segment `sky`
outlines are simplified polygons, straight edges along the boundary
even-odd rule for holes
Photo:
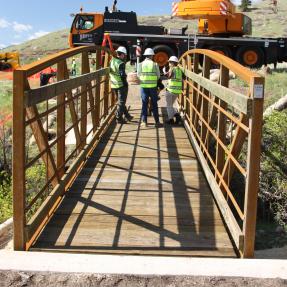
[[[105,6],[111,6],[114,0],[27,0],[16,0],[10,1],[5,1],[1,1],[0,18],[0,49],[12,45],[18,44],[44,35],[48,33],[70,27],[72,20],[71,13],[77,13],[82,5],[85,11],[90,12],[103,12]],[[178,2],[174,0],[146,0],[142,1],[118,0],[118,9],[125,11],[135,11],[139,15],[167,15],[171,14],[172,2]],[[233,0],[236,5],[241,0]]]

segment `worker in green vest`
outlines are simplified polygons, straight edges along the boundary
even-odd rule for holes
[[[142,107],[142,126],[147,127],[148,104],[149,98],[151,98],[152,106],[152,111],[155,122],[155,127],[160,127],[161,125],[159,118],[158,107],[158,95],[157,91],[158,81],[160,78],[160,72],[158,64],[153,61],[154,53],[153,49],[147,48],[145,51],[144,56],[147,58],[143,62],[139,64],[137,73],[140,80],[141,89]]]
[[[169,60],[169,72],[167,73],[168,81],[167,89],[166,94],[166,104],[167,108],[168,120],[165,122],[168,124],[174,124],[174,123],[178,124],[181,122],[181,118],[179,113],[178,110],[178,105],[177,101],[178,97],[182,92],[183,86],[183,74],[181,70],[178,66],[178,62],[179,62],[178,58],[174,56],[172,56]]]
[[[75,76],[76,74],[76,61],[74,57],[72,60],[72,67],[71,72],[72,76]]]
[[[127,52],[126,48],[121,46],[116,51],[116,57],[113,57],[110,64],[110,79],[112,91],[116,94],[118,100],[117,105],[116,119],[118,123],[123,124],[127,121],[131,121],[133,118],[129,113],[126,107],[126,104],[128,92],[128,88],[127,77],[125,69],[125,61],[127,56]]]

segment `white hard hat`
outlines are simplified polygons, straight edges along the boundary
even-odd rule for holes
[[[169,62],[173,62],[178,63],[179,61],[177,57],[176,56],[172,56],[169,58]]]
[[[149,48],[147,48],[144,53],[144,56],[154,56],[155,54],[153,49]]]
[[[122,53],[126,55],[127,55],[127,49],[125,47],[121,46],[115,51],[121,53]]]

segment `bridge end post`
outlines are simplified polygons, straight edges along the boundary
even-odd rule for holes
[[[264,90],[264,78],[260,77],[253,77],[251,85],[251,98],[253,99],[252,112],[252,116],[249,120],[249,124],[250,130],[248,143],[247,166],[246,188],[244,210],[245,208],[245,216],[243,226],[244,241],[243,252],[243,258],[254,258],[254,250],[256,229],[257,209],[257,205],[259,186],[260,161],[261,149],[261,142],[263,118]]]
[[[13,94],[13,154],[12,179],[13,201],[13,213],[14,235],[14,251],[24,251],[26,243],[25,236],[25,227],[26,223],[25,212],[25,120],[24,95],[26,83],[26,79],[25,72],[21,70],[14,71]]]

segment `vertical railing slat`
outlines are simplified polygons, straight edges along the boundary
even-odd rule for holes
[[[103,93],[104,101],[103,99],[104,112],[104,116],[106,117],[108,113],[109,99],[109,75],[106,75],[105,78]],[[104,68],[108,67],[109,63],[109,54],[107,53],[105,53]]]
[[[205,56],[204,58],[203,73],[203,77],[209,79],[210,75],[211,64],[211,60],[209,57]],[[202,110],[201,110],[203,118],[207,123],[208,121],[209,103],[203,96],[199,97],[202,99]],[[206,137],[207,132],[207,128],[203,122],[201,124],[201,137],[204,142]],[[202,89],[203,94],[207,96],[209,96],[209,91],[205,90],[207,89]]]
[[[218,132],[218,137],[225,145],[226,143],[226,117],[222,112],[218,111],[219,115],[218,116],[218,128],[217,126]],[[216,165],[219,172],[221,173],[223,169],[225,157],[225,153],[223,149],[219,143],[217,141],[216,156]],[[228,87],[229,81],[229,71],[225,66],[221,65],[220,70],[220,82],[221,86]],[[223,108],[224,110],[227,108],[227,104],[223,101],[219,99],[219,106]],[[218,176],[215,177],[218,179]]]
[[[82,94],[81,97],[81,140],[81,148],[82,148],[86,145],[87,135],[87,97],[86,86],[82,86],[81,89]],[[85,58],[85,53],[82,53],[82,62],[81,73],[84,74],[89,70],[89,63]]]
[[[100,106],[101,90],[101,86],[100,81],[101,83],[101,77],[98,77],[96,80],[95,97],[95,123],[97,127],[99,126],[100,118]],[[99,70],[101,66],[101,51],[99,50],[97,50],[96,57],[96,70]]]
[[[63,136],[65,131],[65,94],[60,94],[62,95],[57,96],[57,105],[59,106],[57,109],[57,138],[59,138],[59,140],[57,143],[57,167],[60,179],[64,174],[65,170],[65,136]],[[60,81],[66,79],[66,61],[64,60],[60,62],[59,62],[57,66],[57,81]]]

